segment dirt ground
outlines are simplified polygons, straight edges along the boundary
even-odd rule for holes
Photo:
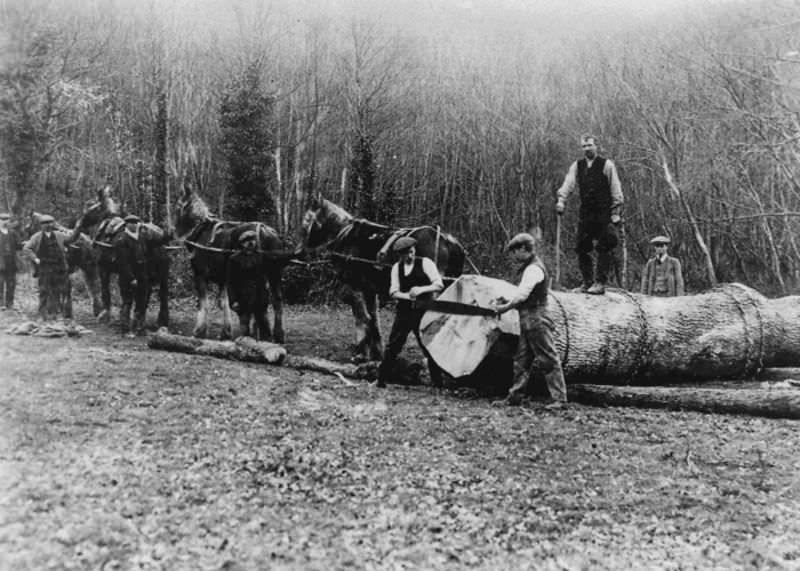
[[[77,304],[77,321],[93,333],[77,338],[40,338],[5,334],[7,327],[34,315],[32,283],[24,282],[19,297],[24,313],[0,312],[0,569],[95,569],[244,570],[259,569],[800,569],[800,430],[794,421],[652,410],[590,408],[578,405],[550,412],[538,405],[509,409],[492,407],[488,398],[451,387],[442,391],[425,386],[377,388],[360,381],[355,387],[323,374],[148,350],[145,338],[123,339],[110,326],[94,324],[85,301]],[[286,323],[288,352],[345,359],[352,322],[344,309],[288,307]],[[174,332],[189,333],[193,317],[188,302],[173,305]]]

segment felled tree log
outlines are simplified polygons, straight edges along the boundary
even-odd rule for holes
[[[578,384],[569,386],[568,395],[569,401],[598,406],[623,406],[645,408],[662,408],[672,410],[690,410],[715,413],[738,414],[776,418],[800,419],[800,389],[727,389],[675,387],[619,387],[603,385],[590,385]]]
[[[297,369],[314,371],[332,375],[340,374],[346,377],[357,379],[369,379],[375,377],[377,366],[375,362],[370,362],[359,365],[347,363],[341,363],[320,358],[292,355],[287,357],[284,365]]]
[[[148,338],[148,347],[156,349],[202,355],[248,362],[275,364],[281,364],[286,356],[286,350],[280,345],[264,342],[260,342],[248,337],[241,337],[233,341],[221,341],[202,339],[173,334],[160,330]]]
[[[728,284],[702,294],[668,298],[649,297],[620,290],[610,290],[603,296],[552,291],[548,301],[550,313],[556,325],[557,344],[568,383],[634,384],[670,384],[724,378],[743,378],[754,375],[764,367],[800,366],[800,296],[768,299],[752,289],[739,284]],[[451,375],[458,377],[470,374],[495,347],[497,340],[512,339],[518,334],[518,315],[514,310],[499,319],[494,317],[451,315],[430,311],[423,318],[421,325],[422,340],[438,364]],[[498,297],[510,298],[515,288],[505,281],[466,274],[445,290],[440,299],[487,306]]]

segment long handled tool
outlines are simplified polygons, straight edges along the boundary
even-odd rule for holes
[[[555,271],[554,280],[556,289],[561,289],[560,278],[561,245],[561,228],[562,216],[561,214],[557,214],[555,252]]]

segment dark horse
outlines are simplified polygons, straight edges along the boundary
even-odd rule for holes
[[[257,232],[257,246],[264,256],[264,269],[269,287],[274,316],[274,324],[270,332],[268,316],[264,315],[268,330],[260,332],[262,339],[270,339],[281,344],[285,340],[282,319],[283,305],[282,270],[294,256],[294,252],[286,252],[283,241],[275,230],[262,222],[237,222],[220,220],[214,217],[201,197],[191,187],[187,186],[175,209],[175,231],[182,239],[191,256],[191,264],[197,297],[198,311],[193,335],[202,338],[206,337],[208,329],[211,284],[216,284],[219,289],[223,314],[223,328],[220,336],[223,340],[232,338],[232,325],[226,285],[226,274],[228,258],[235,250],[239,237],[244,232],[250,230]]]
[[[96,256],[100,280],[102,310],[98,316],[98,320],[108,320],[110,316],[111,301],[110,286],[110,276],[118,272],[114,242],[119,233],[124,231],[123,213],[121,207],[111,197],[108,187],[98,191],[97,199],[89,204],[77,222],[73,232],[88,234],[91,238]],[[169,255],[161,239],[156,240],[157,237],[163,237],[163,230],[153,224],[147,223],[148,235],[153,240],[147,244],[147,265],[150,276],[150,284],[159,284],[159,304],[158,323],[159,327],[167,327],[169,323],[168,296],[168,287],[170,264]],[[149,300],[150,290],[146,296]]]
[[[92,299],[93,313],[97,317],[102,310],[102,306],[98,281],[98,257],[93,247],[91,238],[86,233],[80,233],[75,237],[73,230],[58,222],[54,230],[70,236],[71,240],[67,247],[66,256],[69,275],[79,270],[82,274],[84,281]],[[32,210],[22,226],[22,232],[28,239],[40,229],[40,219],[44,214]],[[72,313],[72,306],[71,291],[72,285],[70,281],[66,299],[64,300],[65,316],[70,317]]]
[[[331,255],[332,261],[336,266],[339,279],[345,287],[344,298],[351,307],[355,319],[356,333],[355,356],[374,360],[381,359],[383,351],[378,314],[378,294],[387,294],[389,289],[391,265],[396,261],[391,245],[399,236],[409,236],[416,239],[417,256],[430,258],[435,261],[440,273],[446,277],[457,277],[462,273],[466,255],[460,243],[451,235],[429,226],[397,229],[354,217],[343,208],[318,195],[312,199],[309,210],[305,214],[301,230],[301,248],[305,250],[326,249]]]

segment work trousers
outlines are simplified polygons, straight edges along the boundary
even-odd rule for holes
[[[391,374],[397,357],[404,347],[409,333],[413,332],[422,351],[427,361],[431,383],[435,386],[442,386],[442,372],[422,343],[419,330],[421,320],[426,310],[403,308],[398,308],[392,328],[390,332],[388,343],[378,373],[380,383],[386,383],[391,381]]]
[[[589,286],[595,281],[595,272],[592,258],[590,254],[594,248],[597,252],[597,270],[596,281],[603,284],[607,283],[609,275],[613,262],[613,252],[619,241],[618,231],[616,225],[610,223],[610,218],[605,216],[594,216],[582,213],[578,227],[577,241],[575,249],[578,256],[578,261],[584,285]]]
[[[533,375],[542,374],[552,400],[564,402],[567,400],[564,376],[554,337],[554,324],[547,314],[525,319],[521,315],[521,331],[513,366],[514,376],[514,383],[509,392],[509,396],[513,398],[521,397],[526,391]]]

